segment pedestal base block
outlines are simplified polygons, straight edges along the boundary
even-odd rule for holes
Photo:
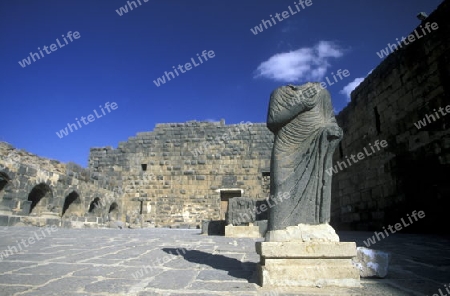
[[[256,251],[261,257],[261,261],[257,268],[259,282],[261,286],[288,287],[323,287],[327,286],[346,287],[360,287],[360,277],[358,269],[353,266],[351,258],[356,256],[356,244],[347,242],[256,242]]]
[[[251,225],[247,226],[238,226],[229,225],[225,226],[225,235],[226,237],[247,238],[259,238],[263,236],[260,232],[260,227]]]

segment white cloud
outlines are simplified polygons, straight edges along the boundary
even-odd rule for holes
[[[365,79],[365,78],[372,73],[373,70],[374,69],[370,70],[366,77],[364,77],[357,78],[348,84],[341,90],[340,89],[339,93],[345,95],[347,99],[347,103],[351,101],[351,92],[362,83]]]
[[[347,102],[351,102],[350,101],[351,96],[350,98],[351,93],[361,82],[365,80],[365,78],[356,78],[355,80],[351,82],[347,85],[338,93],[343,94],[347,97]]]
[[[258,66],[255,77],[263,77],[282,82],[316,81],[321,81],[325,76],[330,66],[329,59],[342,57],[344,53],[343,49],[334,43],[329,41],[321,41],[313,47],[308,48],[308,47],[297,49],[299,50],[276,54],[265,61]]]

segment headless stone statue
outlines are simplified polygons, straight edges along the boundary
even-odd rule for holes
[[[301,86],[283,86],[276,89],[271,95],[267,122],[267,126],[275,135],[271,161],[271,173],[268,228],[264,242],[256,242],[256,251],[261,257],[257,272],[260,286],[296,287],[332,286],[349,287],[360,287],[360,277],[358,268],[351,263],[351,258],[356,257],[356,244],[352,242],[339,242],[339,237],[330,225],[331,177],[326,171],[332,166],[332,154],[344,134],[337,124],[334,115],[329,92],[321,88],[318,83],[308,83]]]
[[[331,167],[333,152],[342,138],[343,134],[336,122],[329,92],[321,87],[319,83],[307,83],[301,86],[282,86],[273,91],[271,95],[268,113],[267,126],[274,133],[275,137],[271,159],[270,206],[269,213],[268,230],[280,230],[301,224],[315,225],[328,223],[330,219],[331,191],[331,176],[324,171]]]

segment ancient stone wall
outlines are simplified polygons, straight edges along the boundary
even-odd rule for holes
[[[334,174],[333,184],[332,223],[340,229],[379,229],[383,226],[400,222],[400,218],[405,218],[415,210],[424,210],[427,217],[404,230],[435,232],[438,225],[445,225],[450,202],[450,114],[444,116],[439,109],[450,105],[450,22],[448,18],[450,14],[450,1],[444,1],[442,5],[421,24],[425,29],[426,23],[437,23],[440,28],[425,35],[420,26],[416,29],[420,38],[389,55],[361,84],[352,94],[350,104],[336,117],[344,132],[344,138],[334,156],[334,164],[341,162],[341,169],[337,166],[339,172]],[[377,140],[386,140],[388,146],[379,150],[374,145]],[[426,126],[417,127],[417,122],[426,119]],[[450,113],[449,108],[443,113]],[[352,154],[357,163],[351,159]],[[356,156],[360,153],[361,159]]]
[[[120,142],[116,149],[110,147],[92,148],[89,157],[89,169],[85,169],[42,158],[16,149],[5,143],[0,143],[0,225],[13,225],[17,223],[47,224],[51,221],[64,225],[70,222],[97,223],[117,219],[133,224],[178,227],[199,227],[204,219],[225,220],[229,199],[238,196],[249,197],[261,202],[269,196],[271,150],[273,143],[273,136],[264,123],[225,125],[224,121],[218,122],[192,122],[159,124],[152,131],[139,133],[125,142]],[[333,173],[332,199],[332,225],[339,229],[380,230],[384,226],[396,224],[415,210],[426,212],[426,218],[409,226],[404,230],[434,232],[438,226],[444,225],[450,203],[450,76],[450,21],[450,1],[446,0],[412,33],[421,37],[389,55],[361,84],[352,94],[351,102],[336,118],[344,133],[344,137],[334,155],[333,168],[326,168],[329,173]],[[435,23],[440,27],[424,35],[425,23]]]
[[[228,126],[223,122],[193,122],[158,124],[153,131],[140,133],[119,144],[117,149],[107,148],[91,148],[89,168],[99,174],[99,178],[104,177],[122,184],[124,193],[122,218],[132,222],[138,217],[157,226],[184,227],[199,227],[203,219],[224,220],[228,205],[227,199],[237,196],[247,196],[260,200],[268,197],[268,177],[273,136],[264,124],[242,123]]]
[[[40,157],[22,150],[17,149],[5,142],[0,142],[0,225],[20,225],[29,224],[42,226],[48,224],[71,227],[72,222],[101,224],[110,219],[110,216],[115,214],[119,215],[120,205],[116,211],[109,212],[111,204],[121,202],[120,189],[117,184],[107,183],[94,179],[90,172],[74,164],[66,164]]]

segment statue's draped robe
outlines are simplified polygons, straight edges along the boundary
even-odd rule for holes
[[[296,89],[286,86],[276,89],[271,96],[267,121],[268,128],[274,133],[275,137],[271,161],[271,175],[269,221],[268,231],[284,229],[288,226],[295,226],[301,223],[308,224],[320,224],[329,222],[330,218],[331,192],[331,176],[324,171],[332,167],[332,154],[342,137],[342,131],[337,124],[334,115],[329,92],[321,87],[316,83],[308,83]],[[315,93],[305,96],[305,89],[314,89]]]

